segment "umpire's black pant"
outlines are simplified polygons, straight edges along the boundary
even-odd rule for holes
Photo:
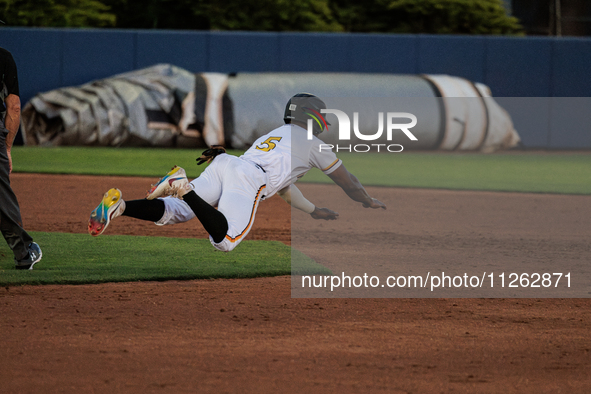
[[[6,144],[6,139],[7,131],[0,121],[0,230],[6,241],[13,252],[16,260],[21,260],[27,258],[28,251],[28,247],[32,240],[31,236],[23,229],[19,205],[16,196],[11,187],[9,177],[10,172]]]

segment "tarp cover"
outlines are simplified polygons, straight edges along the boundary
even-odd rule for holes
[[[285,104],[290,97],[302,91],[314,93],[326,101],[328,108],[341,108],[353,119],[353,112],[358,112],[359,131],[373,135],[378,127],[377,111],[387,111],[393,108],[398,112],[413,112],[419,120],[413,131],[419,141],[409,145],[412,149],[472,150],[491,151],[515,146],[519,139],[509,116],[492,98],[487,87],[461,78],[439,75],[356,74],[344,73],[259,73],[231,75],[215,73],[195,74],[169,64],[159,65],[95,81],[76,87],[65,87],[37,95],[23,108],[22,123],[26,145],[154,146],[165,147],[203,147],[219,144],[237,148],[246,148],[257,138],[282,124]],[[329,143],[337,142],[338,134],[331,132],[320,135]]]
[[[223,142],[223,123],[216,116],[223,111],[215,108],[216,93],[224,94],[223,82],[228,78],[223,74],[194,74],[172,65],[163,64],[91,82],[78,87],[66,87],[36,95],[22,110],[22,122],[26,143],[32,145],[76,145],[121,146],[199,147]],[[214,115],[208,115],[206,106],[208,102]],[[208,87],[209,80],[214,80],[213,87]],[[209,121],[205,128],[206,116]]]

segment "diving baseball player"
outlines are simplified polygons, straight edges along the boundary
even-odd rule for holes
[[[173,224],[187,221],[197,217],[211,237],[210,241],[215,248],[222,251],[231,251],[246,237],[253,225],[259,202],[277,193],[292,206],[310,214],[314,219],[335,220],[339,214],[327,208],[319,208],[306,199],[294,183],[313,167],[318,168],[344,190],[350,198],[368,208],[387,209],[383,203],[369,196],[357,178],[349,172],[332,151],[320,150],[319,146],[323,142],[315,136],[326,129],[327,124],[319,111],[326,108],[323,101],[311,94],[299,93],[292,97],[286,105],[284,120],[286,124],[261,137],[240,157],[228,155],[222,147],[211,147],[197,161],[201,164],[206,161],[211,163],[199,177],[189,182],[183,169],[176,166],[151,189],[144,200],[124,201],[120,190],[114,188],[105,193],[101,202],[91,213],[88,227],[90,235],[97,236],[104,232],[111,220],[121,215],[152,221],[159,225]],[[315,120],[312,139],[308,139],[307,121],[312,116]]]

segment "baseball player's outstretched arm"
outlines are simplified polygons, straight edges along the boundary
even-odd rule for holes
[[[379,208],[386,209],[385,204],[374,198],[371,198],[358,179],[345,168],[344,164],[342,164],[334,171],[328,175],[337,185],[341,187],[352,200],[362,203],[363,207],[377,209]]]
[[[295,185],[291,185],[281,190],[277,193],[288,203],[292,206],[311,215],[315,219],[334,220],[338,218],[339,214],[327,208],[319,208],[305,198],[299,189]]]

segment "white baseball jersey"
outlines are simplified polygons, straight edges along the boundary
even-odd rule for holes
[[[310,141],[307,137],[307,131],[298,125],[286,124],[257,139],[251,147],[240,158],[259,165],[264,169],[268,177],[268,181],[265,196],[270,197],[278,191],[294,183],[312,168],[316,167],[328,175],[337,169],[342,163],[330,149],[320,149],[320,145],[324,143],[314,135]]]
[[[315,137],[311,140],[307,140],[307,131],[299,126],[291,125],[284,125],[261,137],[240,157],[224,154],[217,156],[201,175],[191,182],[195,191],[201,198],[224,214],[228,223],[228,231],[225,239],[216,244],[210,236],[210,241],[215,248],[224,251],[231,251],[246,237],[252,227],[260,200],[273,195],[278,191],[292,184],[313,167],[319,168],[326,174],[330,174],[339,167],[342,163],[331,150],[324,149],[321,153],[320,148],[322,141]],[[161,225],[185,222],[194,218],[195,214],[184,200],[171,197],[164,197],[165,214],[156,224]]]

